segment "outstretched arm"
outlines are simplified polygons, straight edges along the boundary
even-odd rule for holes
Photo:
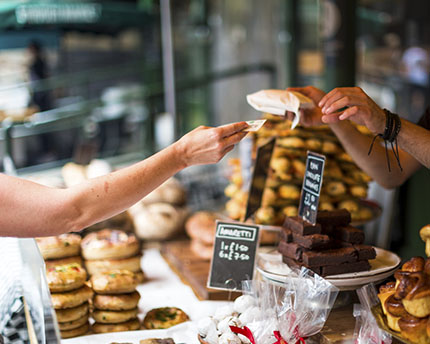
[[[241,122],[217,128],[200,127],[192,131],[170,146],[148,158],[140,162],[102,177],[89,180],[83,183],[67,189],[58,189],[46,187],[23,179],[0,174],[0,236],[30,237],[55,235],[72,231],[79,231],[93,224],[113,216],[123,211],[138,201],[170,177],[184,168],[192,165],[216,163],[240,141],[247,133],[242,131],[248,126],[245,122]]]
[[[354,113],[354,107],[358,108],[356,105],[349,105],[347,100],[351,101],[350,96],[335,104],[334,103],[343,98],[339,96],[345,88],[336,89],[330,92],[326,96],[323,91],[311,86],[306,87],[290,89],[301,92],[311,98],[317,106],[310,113],[304,112],[303,117],[308,119],[308,124],[305,119],[304,125],[320,125],[325,123],[329,125],[340,141],[348,154],[352,157],[358,166],[382,186],[386,188],[392,188],[400,185],[421,166],[419,162],[412,155],[408,153],[406,147],[409,143],[404,142],[403,135],[411,135],[409,124],[421,130],[425,130],[406,121],[402,120],[402,129],[398,137],[400,161],[402,165],[403,171],[399,171],[394,155],[390,148],[388,151],[391,164],[391,172],[388,171],[387,165],[385,148],[376,142],[370,156],[368,153],[372,138],[362,134],[351,123],[344,119],[350,119],[359,124],[367,126],[372,132],[377,133],[383,132],[385,124],[385,115],[381,109],[366,95],[367,99],[367,103],[361,98],[361,112],[366,111],[370,116],[375,115],[372,121],[365,121],[361,113]],[[349,106],[345,111],[338,111],[343,108]],[[364,97],[365,93],[361,91],[364,94],[360,97]],[[334,98],[333,94],[338,94]],[[382,113],[383,118],[379,117]]]

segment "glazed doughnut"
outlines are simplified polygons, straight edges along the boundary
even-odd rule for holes
[[[279,196],[285,199],[299,200],[300,196],[301,191],[299,187],[295,185],[290,185],[286,184],[281,186],[280,186],[278,190]]]
[[[342,208],[347,210],[351,213],[354,213],[359,211],[359,205],[357,201],[352,199],[350,200],[346,200],[338,203],[338,209],[342,209]]]
[[[83,325],[74,329],[68,330],[60,330],[61,338],[65,339],[66,338],[70,338],[83,335],[87,333],[89,330],[89,325],[88,321]]]
[[[80,318],[67,322],[58,322],[59,327],[60,331],[66,331],[74,329],[79,327],[83,325],[88,322],[89,315],[87,314]]]
[[[90,280],[93,290],[98,293],[105,294],[113,294],[130,293],[134,291],[137,286],[138,282],[136,277],[134,273],[130,271],[126,270],[112,270],[93,275]]]
[[[58,323],[59,322],[65,323],[67,322],[71,322],[83,317],[88,314],[89,310],[89,306],[88,302],[86,302],[76,307],[63,309],[57,309],[55,310]]]
[[[92,312],[92,316],[96,322],[101,323],[121,323],[132,319],[137,317],[138,312],[138,308],[132,308],[134,309],[118,311],[108,310],[95,310]]]
[[[51,292],[55,293],[73,290],[81,287],[84,283],[86,279],[87,275],[85,270],[80,265],[76,264],[69,264],[67,265],[62,265],[47,269],[46,276],[49,288]]]
[[[73,264],[78,264],[82,266],[83,266],[83,261],[81,257],[82,256],[71,256],[73,257],[61,258],[59,259],[45,260],[46,269],[52,268],[56,266],[62,265]]]
[[[110,310],[115,311],[128,310],[136,308],[140,299],[140,295],[137,291],[133,291],[135,292],[129,294],[111,295],[107,295],[97,294],[94,296],[93,303],[94,307],[99,310]]]
[[[190,248],[193,253],[198,257],[204,260],[209,260],[212,258],[213,254],[213,245],[208,245],[197,239],[192,239],[191,241]]]
[[[80,254],[81,237],[76,234],[62,234],[58,236],[55,236],[36,238],[36,241],[43,258],[45,259],[55,259],[76,256]]]
[[[367,196],[367,187],[360,185],[354,185],[349,188],[349,190],[352,196],[360,198],[366,198]]]
[[[86,260],[85,265],[89,274],[92,275],[102,272],[112,270],[128,270],[134,272],[140,271],[141,267],[141,255],[137,255],[132,257],[127,258],[113,259],[91,260]]]
[[[171,307],[161,307],[163,308],[158,308],[150,310],[146,315],[143,321],[144,328],[149,329],[165,329],[178,324],[189,320],[188,315],[179,308]]]
[[[97,322],[92,325],[92,329],[94,333],[102,333],[117,332],[128,331],[139,330],[140,328],[140,323],[138,319],[139,318],[135,318],[122,323],[113,324],[97,323]]]
[[[90,260],[124,258],[136,255],[140,249],[138,241],[134,234],[124,232],[124,231],[112,229],[106,229],[86,235],[82,241],[81,245],[82,249],[82,254],[85,259]]]
[[[333,182],[329,182],[325,185],[324,186],[324,190],[328,195],[333,196],[339,196],[345,194],[347,190],[346,189],[345,185],[341,182],[335,181],[331,181]]]
[[[52,293],[51,298],[53,305],[54,309],[60,309],[76,307],[86,302],[93,297],[93,290],[84,284],[81,288],[74,290],[66,292],[60,293]]]
[[[204,244],[208,245],[212,245],[214,241],[215,233],[216,228],[215,227],[217,218],[215,214],[211,212],[205,211],[198,211],[191,216],[185,223],[185,229],[188,235],[193,239],[197,239]]]
[[[294,205],[289,205],[291,206],[287,206],[282,209],[282,212],[285,216],[290,217],[297,216],[298,212],[298,207]]]

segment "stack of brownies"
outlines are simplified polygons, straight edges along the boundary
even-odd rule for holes
[[[370,270],[370,265],[368,260],[376,258],[375,248],[363,244],[364,240],[364,232],[361,230],[350,225],[351,219],[350,213],[344,209],[332,211],[319,211],[317,217],[317,224],[313,225],[299,217],[287,217],[284,223],[278,248],[283,257],[283,262],[287,264],[291,267],[299,267],[304,266],[322,276],[327,276],[353,272],[364,271]]]

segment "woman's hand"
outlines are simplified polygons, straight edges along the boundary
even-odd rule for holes
[[[335,123],[342,120],[349,119],[358,124],[365,126],[374,133],[382,133],[385,126],[385,115],[383,110],[359,87],[345,87],[343,88],[335,88],[324,96],[318,104],[322,109],[323,116],[321,120],[325,123]]]
[[[175,143],[178,153],[182,158],[185,167],[188,166],[202,164],[211,164],[216,163],[222,159],[224,155],[233,149],[235,144],[236,144],[249,133],[243,131],[249,126],[244,122],[238,122],[218,127],[209,127],[201,126],[184,135],[180,140]]]
[[[300,123],[304,126],[315,126],[323,124],[322,119],[322,115],[321,109],[317,105],[325,95],[325,92],[315,87],[311,86],[307,86],[305,87],[295,87],[287,88],[287,91],[292,91],[301,93],[310,98],[314,102],[315,106],[313,109],[300,110],[301,112],[301,118]],[[287,113],[286,115],[288,119],[292,120],[295,116],[294,113]]]

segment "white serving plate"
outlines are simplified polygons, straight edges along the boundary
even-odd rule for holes
[[[399,266],[401,262],[400,257],[394,253],[390,251],[375,247],[376,253],[376,258],[369,261],[372,270],[366,271],[327,276],[326,279],[341,290],[352,290],[357,289],[366,284],[379,282],[391,276]],[[272,282],[283,283],[290,278],[295,278],[295,274],[286,264],[282,262],[282,256],[276,249],[266,253],[261,252],[258,254],[257,269],[263,278]]]

